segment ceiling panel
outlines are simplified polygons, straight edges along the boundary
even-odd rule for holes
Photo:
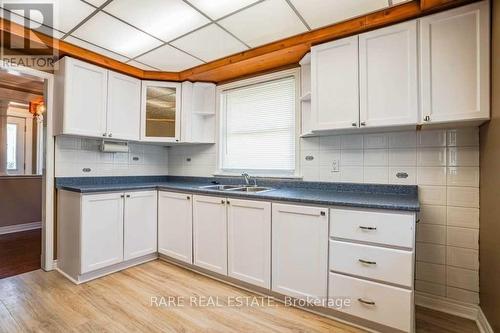
[[[173,39],[211,22],[205,17],[182,0],[141,0],[139,5],[137,0],[117,0],[110,3],[104,10],[150,34],[167,42]]]
[[[108,0],[81,0],[83,1],[91,4],[97,7],[99,7],[107,1]]]
[[[64,41],[83,48],[97,53],[108,57],[119,61],[124,62],[128,60],[128,58],[124,56],[118,54],[104,49],[100,47],[94,45],[87,42],[71,36],[66,37]]]
[[[258,0],[201,0],[189,0],[190,3],[214,20],[218,19],[229,14],[254,3],[258,1]]]
[[[95,11],[95,8],[79,0],[56,0],[54,3],[54,18],[52,22],[44,20],[43,15],[38,11],[30,11],[30,17],[31,21],[30,28],[36,28],[42,24],[48,27],[67,33],[79,23],[93,12]],[[15,11],[11,15],[12,21],[22,25],[24,25],[24,20],[22,18],[25,13],[24,11]]]
[[[215,24],[210,25],[179,39],[171,44],[207,62],[214,60],[236,53],[249,49],[245,45]]]
[[[268,43],[307,31],[307,29],[296,14],[284,0],[268,0],[237,13],[219,21],[222,26],[235,35],[247,44],[253,47]]]
[[[165,45],[138,58],[137,60],[147,65],[155,67],[165,71],[181,71],[204,63],[195,58],[168,45]]]
[[[329,25],[378,10],[387,7],[390,1],[386,0],[306,0],[290,0],[305,20],[313,29]]]
[[[137,61],[132,60],[126,63],[132,66],[139,68],[143,70],[151,71],[155,71],[159,70],[152,67],[148,66]]]
[[[72,35],[99,46],[131,58],[135,57],[141,54],[161,45],[160,41],[104,13],[100,12],[94,16],[88,21],[76,30]]]

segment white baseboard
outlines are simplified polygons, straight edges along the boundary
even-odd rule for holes
[[[419,292],[415,292],[415,301],[416,305],[457,316],[475,321],[481,333],[494,333],[484,314],[478,305],[465,303],[451,300],[441,297]]]
[[[478,317],[476,321],[479,329],[480,333],[494,333],[494,332],[488,321],[483,312],[481,308],[479,308],[478,315]]]
[[[41,229],[42,227],[42,222],[34,222],[30,223],[23,224],[8,226],[0,227],[0,235],[13,233],[25,231],[37,229]]]

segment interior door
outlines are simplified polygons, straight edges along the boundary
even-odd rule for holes
[[[358,127],[359,119],[359,97],[358,74],[358,36],[354,36],[313,47],[311,51],[311,73],[312,97],[311,101],[312,113],[312,130],[321,130],[340,129]]]
[[[140,118],[141,96],[141,81],[131,77],[110,71],[108,77],[108,97],[107,120],[107,132],[109,137],[126,140],[130,140],[139,141],[140,137]]]
[[[195,265],[220,274],[227,275],[227,230],[226,207],[226,199],[220,197],[196,196],[195,194],[193,202],[193,219],[194,265]]]
[[[360,127],[383,127],[403,125],[416,125],[418,121],[418,80],[417,57],[417,21],[411,21],[359,35],[360,90]]]
[[[6,149],[7,159],[7,166],[6,170],[8,175],[23,175],[25,172],[25,137],[26,119],[18,117],[7,117],[7,145]]]
[[[125,194],[124,220],[124,260],[132,259],[157,252],[157,191],[142,191],[140,192],[131,192]]]

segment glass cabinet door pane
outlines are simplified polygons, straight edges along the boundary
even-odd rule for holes
[[[176,127],[176,88],[172,87],[162,87],[148,86],[146,92],[146,124],[145,122],[146,137],[175,137],[176,135],[175,131]]]

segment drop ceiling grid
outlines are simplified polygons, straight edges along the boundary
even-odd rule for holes
[[[155,12],[156,6],[142,6],[139,15],[133,6],[133,0],[62,0],[69,3],[79,2],[89,7],[84,13],[73,13],[80,21],[73,17],[64,19],[76,25],[57,32],[56,36],[69,42],[134,66],[140,66],[144,69],[151,70],[180,71],[243,51],[274,41],[357,16],[358,16],[410,0],[337,0],[333,2],[329,0],[221,0],[216,3],[212,0],[149,0],[152,5],[156,1],[164,13],[170,8],[178,9],[181,14],[190,16],[195,22],[181,22],[182,27],[175,26],[174,33],[170,33],[159,24],[155,24],[151,17]],[[214,49],[206,51],[197,44],[197,37],[202,36],[201,45],[213,45]],[[100,32],[114,26],[116,33],[111,33],[111,38]],[[97,21],[110,23],[105,27],[90,27]],[[175,57],[154,58],[175,52]],[[129,47],[134,35],[137,46]],[[240,27],[244,21],[255,26]],[[264,12],[266,8],[274,8],[274,12]],[[119,35],[125,29],[129,35]],[[178,61],[170,66],[169,60]],[[257,17],[266,15],[265,19]]]

